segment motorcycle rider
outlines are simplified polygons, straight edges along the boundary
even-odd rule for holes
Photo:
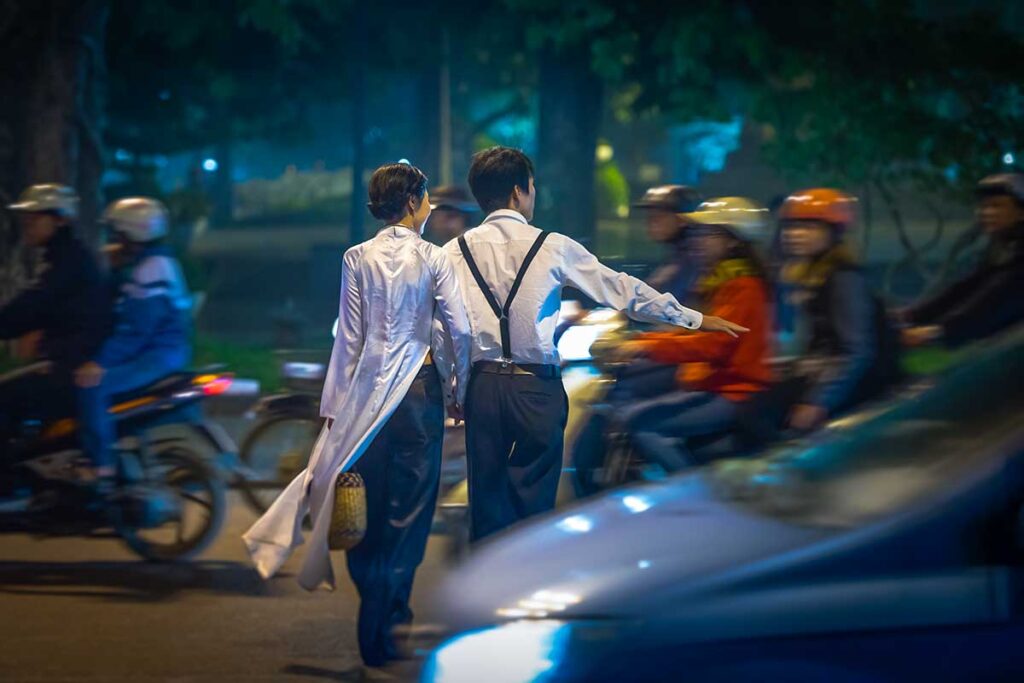
[[[909,308],[901,317],[912,326],[903,332],[904,342],[911,347],[932,342],[955,346],[991,335],[1024,319],[1024,298],[1021,293],[1024,282],[1024,173],[1005,173],[986,177],[977,186],[977,216],[980,227],[988,237],[989,243],[980,263],[969,275],[947,287],[937,294]]]
[[[686,449],[685,439],[733,431],[740,418],[742,407],[750,398],[766,389],[773,376],[768,362],[771,355],[772,309],[766,269],[755,247],[765,239],[768,210],[744,197],[724,197],[706,201],[693,212],[685,214],[691,252],[700,267],[696,288],[708,313],[737,322],[751,331],[737,338],[720,335],[696,335],[674,332],[648,332],[624,344],[623,355],[642,355],[655,361],[678,365],[676,391],[623,408],[615,420],[624,424],[635,448],[650,462],[656,462],[669,472],[696,464],[695,456]]]
[[[74,411],[73,373],[94,355],[109,332],[111,323],[111,303],[106,281],[93,254],[75,234],[74,229],[78,214],[78,197],[72,188],[60,184],[48,183],[29,186],[9,209],[16,212],[24,245],[42,251],[35,277],[25,289],[0,308],[0,339],[22,338],[22,355],[48,360],[45,366],[34,366],[5,382],[0,390],[0,414],[9,420],[16,415],[51,419]]]
[[[114,332],[91,359],[76,371],[83,448],[94,464],[96,479],[109,480],[116,472],[111,450],[115,439],[114,425],[108,414],[111,396],[141,388],[186,367],[191,357],[189,314],[191,299],[179,263],[162,243],[168,232],[169,212],[159,200],[133,196],[113,202],[104,212],[103,220],[110,229],[108,253],[119,283]]]
[[[804,357],[799,361],[795,381],[789,383],[798,397],[788,419],[788,426],[798,431],[812,430],[822,425],[827,418],[877,394],[899,378],[899,340],[886,315],[881,301],[871,292],[868,282],[845,240],[854,223],[856,198],[834,189],[816,188],[792,193],[780,209],[783,246],[786,262],[780,275],[789,288],[792,303],[800,307],[810,329]]]
[[[461,186],[449,185],[436,188],[430,195],[432,211],[429,226],[429,230],[436,244],[443,245],[461,236],[469,227],[477,211],[477,204],[470,196],[468,191]]]
[[[665,259],[645,280],[652,288],[669,293],[686,306],[694,302],[693,288],[700,269],[688,247],[687,221],[685,215],[695,210],[701,202],[701,196],[696,189],[683,185],[662,185],[649,188],[633,206],[643,211],[649,239],[665,246],[668,253]]]

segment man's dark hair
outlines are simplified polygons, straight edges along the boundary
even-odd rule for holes
[[[474,155],[469,173],[468,180],[472,193],[483,211],[488,214],[494,211],[508,207],[509,200],[516,185],[523,191],[528,191],[530,178],[534,176],[534,169],[531,160],[520,150],[499,146],[481,151]]]
[[[368,207],[372,215],[379,220],[391,221],[400,219],[405,214],[405,204],[410,197],[422,199],[426,191],[427,179],[424,173],[417,168],[407,163],[395,163],[382,166],[373,173],[369,185],[369,198]]]

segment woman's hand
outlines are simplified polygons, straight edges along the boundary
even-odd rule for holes
[[[820,406],[809,404],[801,404],[794,407],[789,417],[788,426],[792,429],[803,432],[810,431],[816,429],[824,423],[827,418],[828,414],[826,409]]]
[[[749,329],[721,318],[714,316],[704,315],[702,324],[699,330],[707,332],[722,332],[728,334],[733,337],[738,337],[739,334],[749,332]]]
[[[42,331],[34,331],[28,333],[16,340],[14,345],[13,354],[16,359],[23,362],[27,362],[35,359],[38,354],[38,349],[43,337]]]
[[[457,426],[464,421],[464,412],[462,406],[456,403],[454,403],[447,406],[447,411],[448,417],[452,419]]]
[[[901,332],[902,340],[905,346],[913,348],[923,346],[938,341],[942,336],[942,330],[941,326],[920,326],[905,329]]]
[[[80,388],[92,388],[99,385],[106,371],[98,364],[94,362],[87,362],[78,368],[75,372],[75,384]]]

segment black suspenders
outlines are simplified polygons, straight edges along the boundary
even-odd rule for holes
[[[539,251],[545,240],[550,233],[543,230],[537,237],[532,245],[518,271],[503,308],[499,305],[495,296],[483,277],[469,249],[467,242],[463,236],[458,237],[459,247],[476,282],[493,312],[499,321],[499,325],[502,349],[502,363],[512,362],[512,355],[508,316],[513,302],[524,277],[530,265]]]

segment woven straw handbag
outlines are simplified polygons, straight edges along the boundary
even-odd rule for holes
[[[354,472],[345,472],[338,476],[335,492],[335,500],[328,540],[330,550],[350,550],[359,544],[365,536],[367,525],[367,508],[365,484],[361,476]]]

